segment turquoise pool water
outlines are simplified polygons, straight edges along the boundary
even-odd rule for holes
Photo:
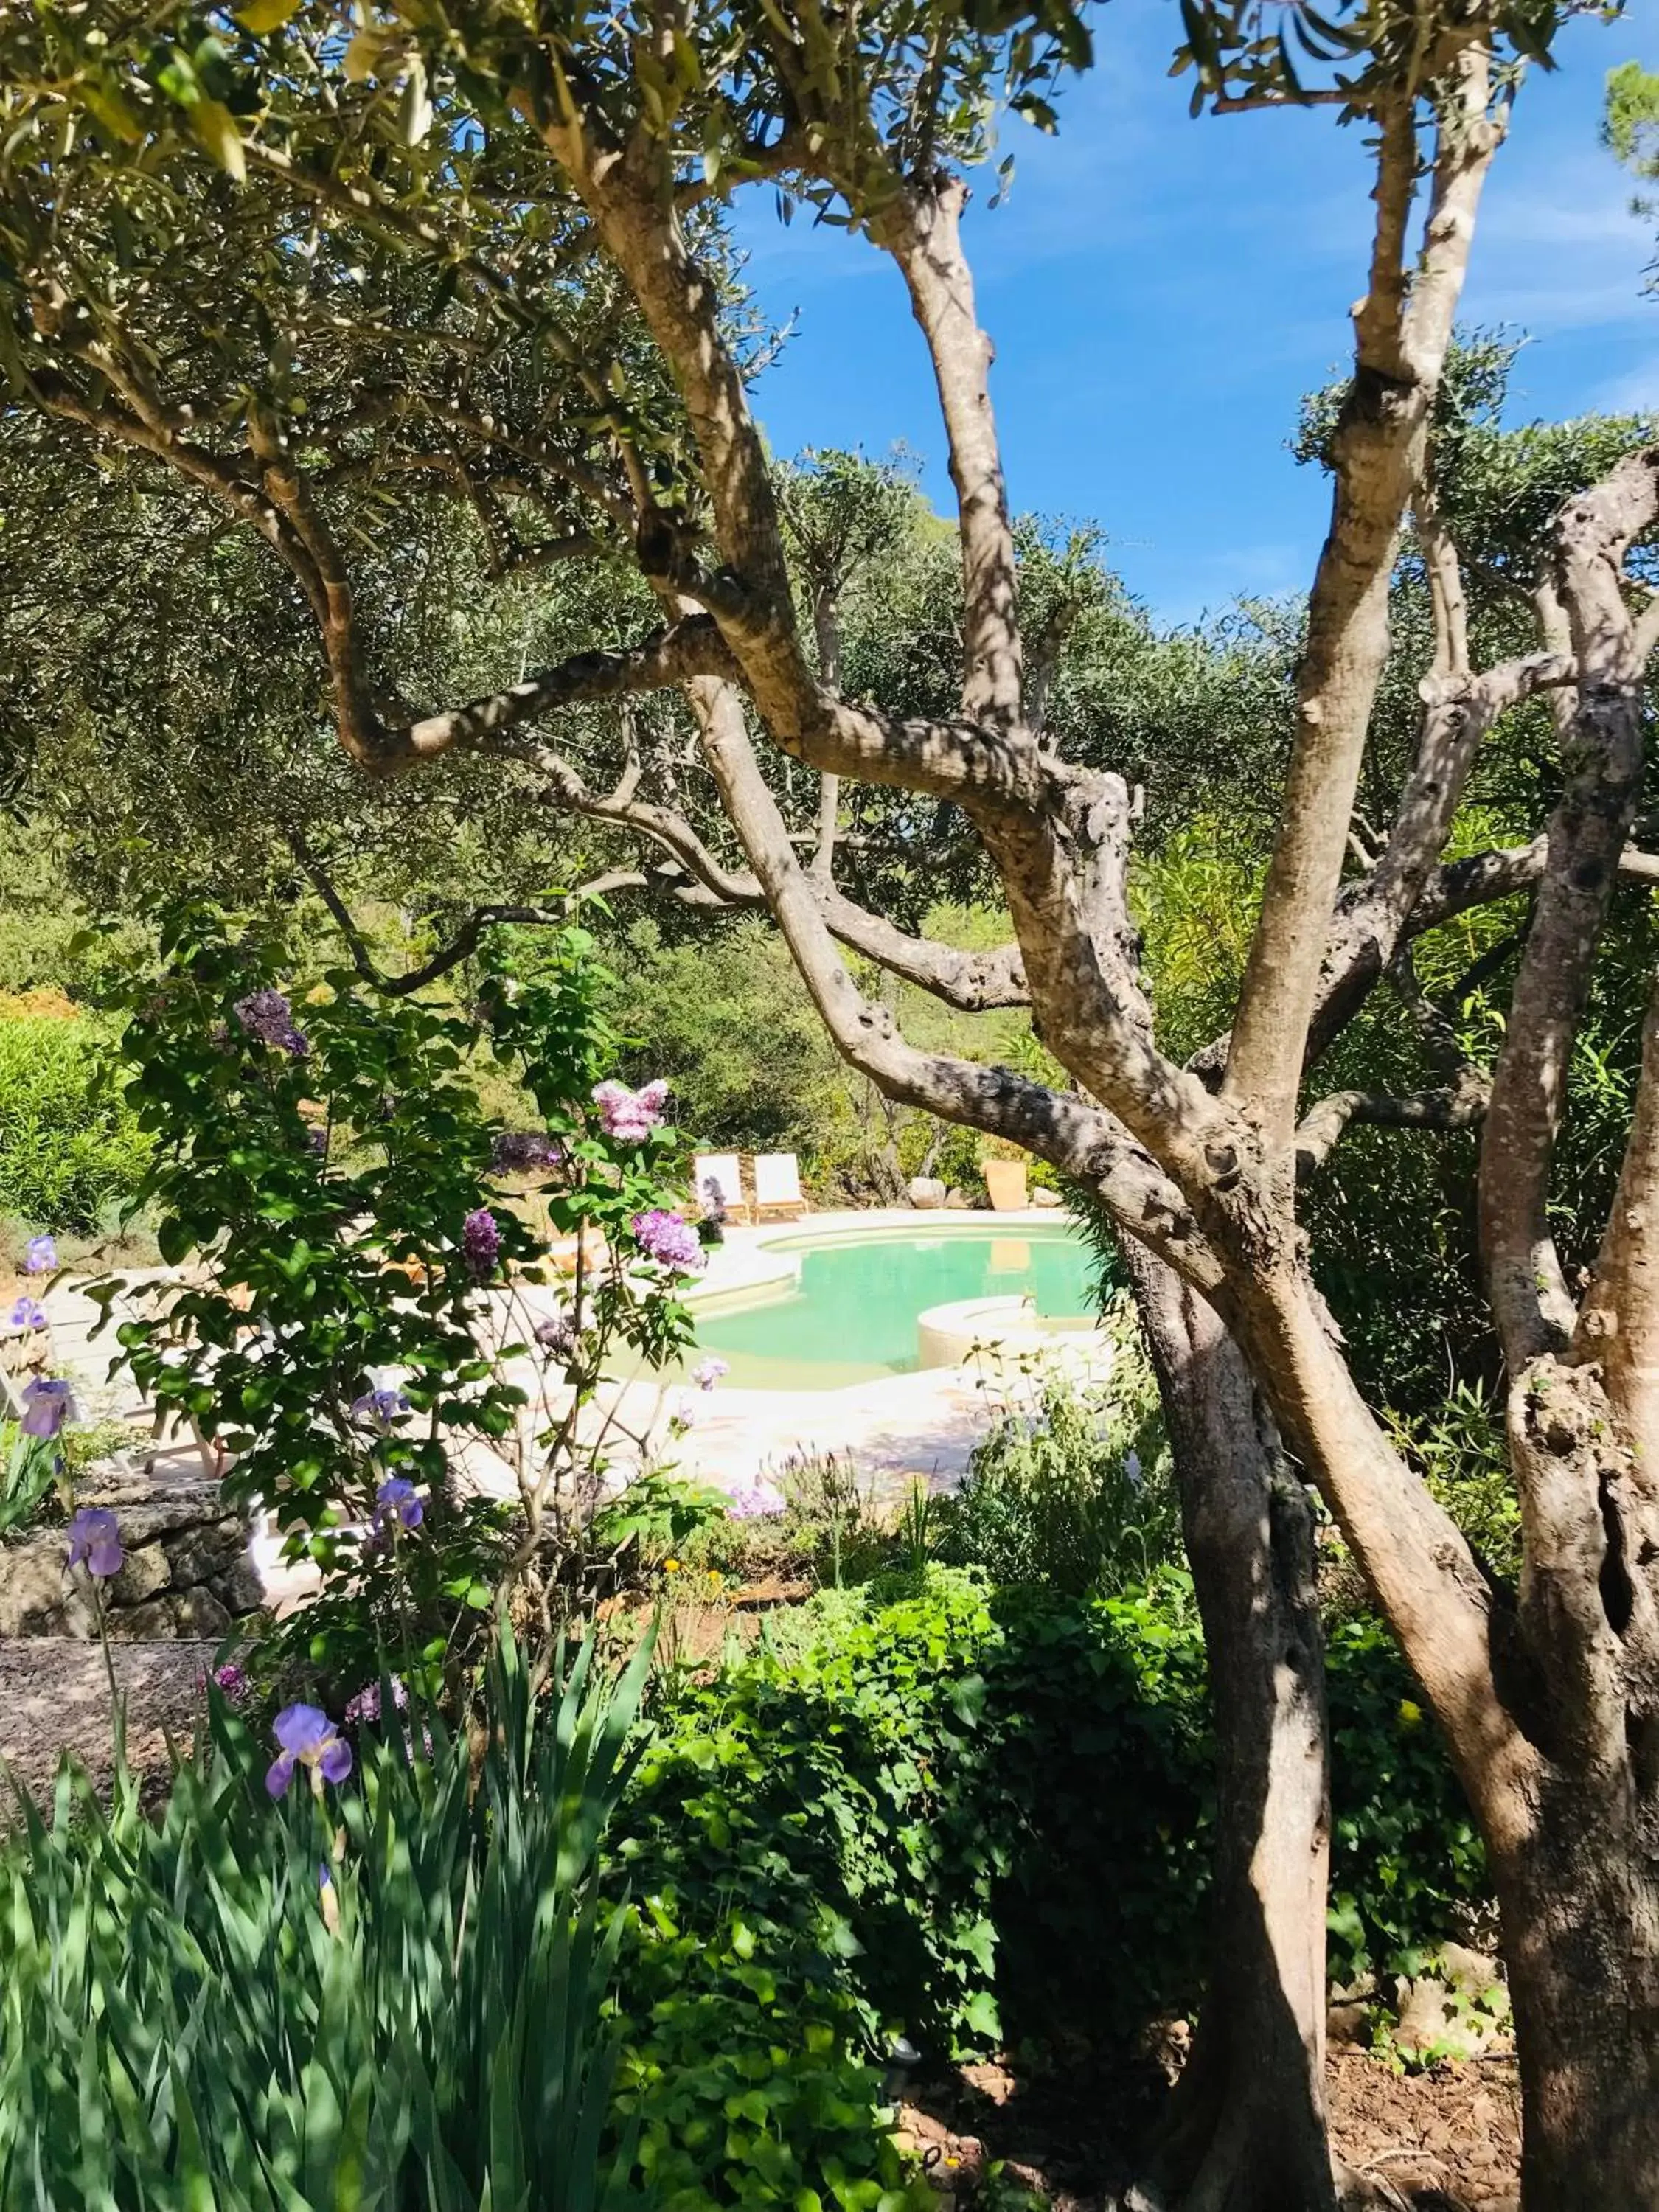
[[[908,1371],[918,1365],[916,1316],[929,1306],[986,1297],[1032,1293],[1040,1314],[1057,1319],[1091,1311],[1096,1263],[1076,1233],[1058,1223],[1054,1227],[878,1237],[804,1249],[799,1287],[739,1310],[711,1312],[697,1321],[698,1349],[728,1361],[732,1388],[777,1389],[832,1389]]]

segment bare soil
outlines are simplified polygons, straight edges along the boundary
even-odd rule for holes
[[[901,2126],[940,2191],[968,2207],[975,2202],[987,2165],[1000,2162],[1005,2178],[1046,2193],[1056,2212],[1115,2212],[1133,2176],[1123,2147],[1139,2139],[1156,2112],[1158,2069],[1125,2069],[1120,2059],[1088,2063],[1080,2051],[1059,2067],[1024,2073],[999,2063],[967,2066],[910,2084],[901,2106]],[[1487,2059],[1404,2075],[1368,2051],[1339,2046],[1331,2052],[1327,2077],[1334,2149],[1348,2167],[1377,2187],[1379,2204],[1402,2203],[1414,2212],[1517,2212],[1520,2141],[1518,2086],[1512,2058]]]
[[[50,1802],[61,1752],[67,1749],[85,1769],[101,1796],[107,1794],[113,1768],[111,1703],[102,1648],[78,1638],[0,1639],[0,1769],[42,1806]],[[168,1737],[182,1751],[188,1747],[197,1719],[205,1706],[201,1679],[216,1649],[210,1642],[118,1643],[112,1646],[117,1686],[126,1704],[129,1763],[140,1776],[165,1777],[170,1770]],[[0,1826],[9,1821],[14,1808],[13,1789],[0,1786]]]

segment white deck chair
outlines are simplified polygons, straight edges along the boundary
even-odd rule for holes
[[[736,1153],[694,1157],[693,1164],[694,1194],[698,1207],[705,1212],[710,1210],[710,1184],[714,1185],[728,1218],[742,1220],[748,1218],[749,1206],[744,1196],[739,1159]]]
[[[756,1155],[754,1164],[757,1218],[767,1212],[780,1211],[804,1213],[807,1206],[799,1182],[798,1157],[793,1153]]]

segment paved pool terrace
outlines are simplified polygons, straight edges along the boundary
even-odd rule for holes
[[[607,1387],[591,1412],[619,1469],[661,1452],[670,1421],[678,1416],[689,1425],[667,1453],[687,1476],[732,1490],[811,1454],[847,1455],[877,1499],[897,1500],[917,1479],[941,1491],[955,1487],[1006,1384],[1017,1379],[1034,1340],[1010,1337],[1006,1355],[980,1353],[967,1363],[876,1374],[836,1387],[747,1388],[735,1372],[709,1390],[646,1373]],[[722,1317],[761,1310],[793,1292],[806,1255],[834,1246],[994,1240],[992,1253],[1017,1280],[1022,1248],[1064,1243],[1067,1223],[1055,1211],[937,1212],[896,1209],[816,1212],[793,1222],[730,1228],[687,1298],[718,1346]],[[109,1372],[114,1331],[91,1338],[98,1311],[75,1283],[59,1282],[48,1297],[56,1370],[76,1379],[88,1417],[140,1417],[143,1405],[125,1362]],[[482,1443],[467,1442],[454,1455],[462,1476],[491,1495],[515,1495],[511,1468]],[[560,1300],[557,1287],[522,1285],[499,1300],[503,1335],[518,1337]],[[276,1602],[300,1596],[301,1588],[263,1542],[255,1553]],[[1093,1334],[1073,1336],[1063,1356],[1097,1371],[1103,1353]],[[135,1289],[164,1271],[128,1272]],[[172,1448],[184,1461],[195,1456],[189,1444]],[[946,1357],[952,1339],[932,1347]],[[143,1310],[135,1298],[118,1306]]]

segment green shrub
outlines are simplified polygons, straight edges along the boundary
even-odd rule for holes
[[[1060,1368],[1036,1366],[1007,1395],[973,1455],[957,1494],[939,1504],[939,1556],[954,1565],[981,1568],[998,1585],[1038,1584],[1073,1595],[1125,1589],[1182,1557],[1179,1510],[1151,1370],[1126,1297],[1114,1292],[1103,1302],[1103,1323],[1117,1350],[1109,1381],[1080,1385]]]
[[[131,1775],[120,1776],[110,1814],[65,1771],[49,1822],[28,1808],[26,1830],[0,1857],[9,1908],[0,1920],[0,2206],[215,2207],[224,2212],[482,2212],[489,2206],[586,2212],[621,2202],[634,2146],[626,2131],[602,2150],[621,2028],[601,2019],[622,1921],[602,1936],[591,1870],[622,1780],[621,1754],[641,1684],[638,1667],[616,1692],[588,1687],[582,1663],[553,1709],[538,1713],[515,1652],[502,1646],[476,1793],[470,1742],[430,1722],[430,1756],[415,1741],[423,1721],[360,1738],[356,1773],[324,1796],[300,1785],[273,1806],[262,1780],[270,1752],[220,1703],[206,1744],[178,1771],[160,1821],[145,1818]]]
[[[623,1999],[641,2028],[623,2068],[656,2172],[672,2176],[677,2208],[744,2201],[757,2176],[746,2125],[734,2136],[720,2124],[733,2098],[790,2151],[789,2189],[868,2138],[872,2069],[895,2027],[937,2052],[982,2051],[1006,2035],[1123,2037],[1200,1999],[1207,1943],[1213,1759],[1201,1634],[1184,1575],[1112,1598],[1066,1598],[1034,1589],[994,1594],[973,1574],[932,1567],[920,1592],[884,1605],[868,1592],[828,1592],[797,1617],[796,1630],[672,1698],[629,1790],[618,1864],[644,1905],[637,1942],[623,1959]],[[1332,1973],[1407,1970],[1486,1902],[1480,1846],[1432,1726],[1409,1698],[1409,1678],[1385,1631],[1367,1622],[1342,1631],[1330,1648],[1330,1690],[1335,1742]]]
[[[112,1204],[129,1198],[137,1188],[148,1162],[150,1146],[104,1068],[94,1032],[86,1023],[43,1018],[0,1020],[0,1211],[50,1229],[91,1231]]]

